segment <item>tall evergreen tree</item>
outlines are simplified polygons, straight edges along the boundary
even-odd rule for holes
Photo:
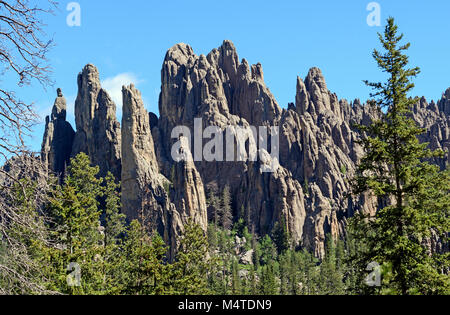
[[[120,294],[123,289],[124,280],[126,277],[123,266],[125,257],[123,249],[123,239],[127,231],[125,219],[125,215],[120,213],[120,184],[116,183],[114,176],[109,172],[105,178],[104,195],[104,208],[103,212],[104,218],[104,230],[103,251],[102,255],[103,259],[103,271],[105,279],[104,294]]]
[[[276,222],[273,229],[272,230],[272,238],[277,248],[278,254],[280,254],[284,252],[290,248],[291,241],[290,238],[285,218],[283,217],[281,221],[280,222]]]
[[[262,268],[260,284],[259,285],[260,289],[259,289],[261,294],[264,295],[274,295],[278,294],[278,289],[275,272],[273,263],[269,263],[271,264],[266,265]]]
[[[172,275],[174,283],[173,286],[176,294],[191,295],[205,294],[208,293],[207,282],[210,271],[213,270],[213,262],[208,257],[208,242],[201,227],[191,221],[185,225],[185,230],[180,242],[180,244],[173,267],[173,271]]]
[[[232,226],[233,221],[232,210],[232,202],[230,188],[227,184],[224,189],[222,194],[221,215],[221,219],[222,227],[226,230],[230,230]]]
[[[120,184],[116,184],[114,176],[110,173],[108,173],[105,179],[105,187],[104,191],[105,203],[105,209],[104,213],[105,217],[105,245],[114,244],[120,241],[124,235],[126,228],[126,216],[120,212],[121,203],[120,198]]]
[[[372,95],[375,99],[374,104],[385,110],[380,113],[381,118],[366,127],[359,126],[368,136],[361,141],[366,154],[360,162],[354,184],[356,195],[370,190],[378,197],[382,206],[374,218],[357,220],[356,226],[365,237],[358,247],[366,251],[359,250],[360,269],[364,270],[370,262],[378,262],[384,269],[383,292],[394,294],[410,294],[421,293],[425,294],[449,292],[449,277],[440,271],[444,268],[442,256],[437,253],[430,254],[428,249],[423,243],[432,236],[433,231],[439,235],[442,241],[446,242],[449,225],[450,198],[448,192],[450,185],[449,171],[440,172],[437,166],[430,165],[425,160],[443,153],[429,151],[426,144],[421,144],[416,136],[424,132],[411,118],[411,106],[418,100],[407,97],[415,85],[410,81],[420,73],[419,68],[408,68],[409,57],[404,53],[410,47],[410,43],[402,44],[403,35],[398,35],[398,28],[393,18],[389,18],[384,33],[378,36],[385,52],[374,51],[373,56],[381,70],[388,75],[387,81],[383,83],[365,83],[376,91]]]
[[[216,228],[218,227],[220,216],[219,210],[220,212],[220,200],[217,194],[217,189],[215,188],[211,188],[208,193],[207,203],[210,208],[212,217],[211,220]]]
[[[233,259],[232,264],[232,294],[235,295],[240,295],[241,293],[241,281],[239,273],[239,265],[237,259]]]
[[[343,295],[345,292],[345,288],[344,284],[342,271],[339,265],[339,259],[337,250],[337,246],[331,236],[332,235],[328,235],[326,243],[326,254],[320,266],[320,279],[319,283],[320,289],[320,294],[325,295]]]
[[[100,294],[104,285],[103,262],[103,237],[100,231],[100,217],[99,200],[103,195],[102,180],[96,177],[99,171],[99,167],[92,167],[88,156],[82,153],[73,158],[67,171],[67,175],[63,186],[58,186],[50,199],[49,210],[55,224],[52,228],[53,240],[55,247],[48,247],[46,258],[49,262],[48,269],[53,278],[49,289],[68,294]],[[67,272],[72,263],[80,267],[80,283],[71,286],[67,279]]]
[[[135,295],[159,295],[172,293],[169,280],[169,276],[171,271],[171,266],[164,263],[166,257],[167,249],[163,241],[159,235],[150,236],[136,219],[131,223],[127,237],[124,243],[124,252],[125,258],[122,264],[124,275],[122,282],[122,294]]]

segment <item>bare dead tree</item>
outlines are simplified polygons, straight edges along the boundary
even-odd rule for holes
[[[45,89],[53,84],[50,77],[51,69],[46,56],[54,43],[44,31],[45,27],[44,18],[53,13],[57,3],[53,0],[0,0],[0,285],[0,294],[16,294],[47,293],[42,285],[42,276],[40,268],[30,255],[28,249],[29,237],[46,243],[47,237],[43,223],[45,218],[39,210],[44,202],[48,191],[48,175],[41,159],[28,151],[26,141],[38,119],[32,104],[22,100],[18,95],[22,87],[36,83]]]
[[[47,15],[52,14],[57,2],[51,0],[18,0],[4,1],[0,0],[0,84],[7,76],[9,85],[15,85],[19,88],[36,82],[44,88],[53,84],[50,77],[51,69],[46,56],[49,50],[53,45],[53,40],[49,40],[44,30],[45,26],[44,19]],[[24,102],[17,95],[17,90],[0,87],[0,156],[5,160],[13,155],[21,154],[26,151],[25,138],[30,134],[32,126],[36,123],[37,117],[33,109],[33,104]]]
[[[45,225],[49,220],[43,210],[47,201],[47,197],[50,186],[57,181],[48,177],[46,169],[39,157],[31,154],[24,154],[9,160],[3,168],[5,172],[0,174],[0,294],[44,294],[49,293],[43,284],[47,281],[41,267],[29,250],[31,241],[40,245],[50,246],[48,231]]]

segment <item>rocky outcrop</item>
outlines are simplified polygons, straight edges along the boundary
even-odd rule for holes
[[[171,175],[172,189],[170,196],[174,203],[178,212],[184,224],[189,220],[191,220],[198,224],[206,231],[208,224],[206,199],[203,182],[194,164],[192,154],[188,145],[188,140],[185,138],[180,140],[182,144],[180,148],[183,151],[184,159],[175,163],[173,167],[173,171]]]
[[[207,227],[206,200],[202,181],[193,163],[189,148],[182,147],[188,157],[183,161],[174,164],[171,182],[160,173],[158,165],[149,121],[151,116],[146,110],[140,92],[133,86],[123,87],[122,146],[122,212],[127,215],[128,220],[138,219],[159,232],[171,246],[172,251],[176,251],[178,238],[185,224],[191,219],[206,231]]]
[[[280,122],[280,163],[292,172],[294,178],[301,183],[306,196],[305,201],[306,217],[303,231],[302,245],[314,250],[315,254],[319,257],[324,253],[324,243],[327,233],[337,237],[344,233],[345,218],[351,217],[355,211],[360,210],[372,213],[376,210],[374,197],[366,196],[355,199],[349,196],[350,187],[349,179],[354,172],[356,163],[362,155],[362,150],[357,143],[357,139],[361,136],[352,124],[364,124],[376,117],[377,113],[368,107],[359,105],[357,100],[353,105],[344,100],[339,100],[336,95],[328,90],[326,82],[320,69],[312,67],[304,81],[297,77],[297,88],[295,105],[291,105],[288,110],[283,112]]]
[[[132,85],[128,87],[123,87],[123,106],[122,127],[121,131],[122,137],[121,149],[122,153],[122,170],[121,174],[122,182],[122,210],[127,216],[129,220],[137,219],[143,206],[144,196],[147,186],[151,185],[154,187],[159,186],[163,186],[163,178],[159,173],[159,169],[154,150],[154,146],[149,123],[149,116],[143,104],[140,92]]]
[[[336,237],[344,234],[347,218],[352,217],[356,211],[375,213],[377,206],[376,199],[369,194],[358,197],[351,197],[349,181],[363,152],[357,141],[363,136],[354,126],[367,124],[381,116],[381,110],[356,100],[350,103],[330,91],[321,70],[317,68],[311,68],[305,78],[297,78],[295,102],[288,105],[286,109],[281,108],[265,83],[262,64],[251,65],[244,59],[240,60],[233,44],[226,41],[207,55],[196,55],[190,45],[178,44],[169,49],[165,57],[161,73],[162,82],[159,103],[159,116],[146,111],[139,91],[133,85],[123,88],[123,115],[121,128],[115,117],[115,106],[106,92],[101,88],[97,68],[88,64],[78,76],[79,90],[75,108],[77,130],[71,155],[86,151],[94,163],[100,165],[101,175],[110,170],[122,181],[123,211],[129,219],[141,219],[146,226],[159,231],[171,248],[173,255],[178,243],[178,238],[188,220],[199,223],[206,232],[208,222],[205,192],[212,190],[221,192],[227,185],[231,190],[233,217],[242,216],[251,230],[261,235],[271,232],[277,222],[284,223],[296,244],[313,250],[317,257],[323,257],[326,234]],[[203,139],[202,134],[196,134],[195,122],[201,121],[201,132],[211,125],[222,131],[232,128],[255,126],[277,126],[279,134],[279,158],[271,156],[269,148],[256,148],[257,160],[240,160],[235,157],[232,161],[198,159],[196,152],[212,139]],[[418,100],[412,115],[419,125],[428,130],[420,139],[429,143],[432,149],[449,149],[450,88],[437,103]],[[42,155],[52,169],[60,170],[61,165],[53,161],[65,160],[59,152],[68,152],[53,145],[62,132],[56,125],[62,118],[62,100],[56,100],[54,117],[48,120]],[[171,150],[176,141],[181,144],[180,149],[185,159],[174,161]],[[192,133],[172,138],[172,130],[178,126],[186,126]],[[263,136],[258,132],[255,139],[251,137],[245,142],[247,150]],[[448,165],[448,155],[433,161],[444,168]],[[278,165],[272,172],[262,172],[270,165]],[[275,138],[269,136],[269,144],[273,144]],[[67,135],[61,135],[61,139],[68,139]],[[236,150],[237,144],[233,142],[232,147]]]
[[[436,103],[433,101],[429,104],[424,97],[420,99],[413,108],[413,117],[420,127],[422,127],[427,131],[423,134],[418,138],[423,142],[429,143],[429,148],[433,150],[442,150],[446,152],[443,158],[436,158],[432,161],[440,166],[442,170],[449,166],[450,137],[450,87],[443,95],[441,99]]]
[[[231,126],[238,127],[247,127],[251,124],[258,126],[270,126],[279,119],[282,112],[263,80],[263,72],[260,64],[250,67],[244,59],[240,64],[234,45],[229,41],[224,41],[223,45],[206,56],[196,56],[191,47],[181,43],[169,49],[164,62],[162,72],[162,87],[159,105],[161,116],[154,131],[157,154],[164,174],[169,178],[173,164],[169,149],[177,139],[169,141],[173,128],[177,126],[185,126],[194,131],[194,119],[202,119],[202,129],[213,126],[223,130]],[[275,173],[260,173],[261,164],[251,164],[236,160],[226,162],[208,161],[197,161],[195,165],[206,187],[214,187],[220,191],[229,186],[232,192],[234,209],[235,214],[242,208],[249,212],[245,217],[250,219],[253,230],[262,233],[270,232],[276,222],[283,216],[297,241],[301,239],[303,222],[305,218],[303,196],[300,183],[292,178],[288,170],[281,168]],[[193,134],[190,140],[193,144]],[[188,163],[193,167],[195,163]],[[197,142],[201,136],[196,138]]]
[[[211,51],[207,56],[195,54],[189,45],[177,44],[168,51],[162,68],[162,90],[159,104],[161,116],[154,130],[158,159],[165,175],[169,176],[171,164],[169,152],[173,142],[167,142],[173,127],[183,125],[194,131],[194,118],[202,118],[203,127],[216,126],[223,130],[228,126],[278,126],[280,130],[280,169],[274,173],[264,174],[260,173],[258,164],[239,162],[196,162],[196,166],[206,186],[222,189],[228,184],[233,192],[234,214],[239,213],[243,207],[252,229],[261,234],[269,233],[276,222],[284,218],[293,239],[300,245],[313,248],[318,256],[322,255],[325,235],[330,233],[336,236],[344,232],[345,218],[351,216],[356,210],[375,211],[374,200],[369,195],[355,200],[347,196],[349,188],[348,178],[355,169],[355,164],[362,152],[356,141],[360,136],[351,123],[366,124],[377,115],[376,111],[362,105],[357,101],[352,104],[338,99],[337,95],[330,92],[320,69],[312,67],[304,81],[298,77],[297,84],[296,103],[284,110],[280,108],[264,81],[262,66],[258,64],[250,66],[244,58],[240,63],[234,44],[226,40],[220,47]]]
[[[75,133],[71,125],[66,120],[66,113],[67,107],[66,100],[62,93],[61,89],[57,89],[57,97],[53,107],[51,116],[47,116],[41,153],[41,158],[45,165],[47,165],[49,170],[57,175],[64,176],[65,167],[69,164],[72,150],[72,146]]]
[[[104,176],[110,171],[119,181],[121,174],[121,138],[120,125],[116,117],[116,106],[106,91],[101,88],[99,73],[95,66],[88,64],[78,76],[78,94],[75,103],[75,111],[76,133],[72,151],[72,155],[76,155],[81,152],[83,152],[90,156],[93,164],[100,166],[100,175]]]

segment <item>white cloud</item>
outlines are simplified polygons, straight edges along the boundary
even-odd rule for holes
[[[122,107],[122,86],[132,84],[138,85],[143,80],[139,80],[135,74],[131,73],[122,73],[112,77],[107,78],[102,80],[101,84],[104,89],[108,92],[110,96],[117,106],[120,111]]]

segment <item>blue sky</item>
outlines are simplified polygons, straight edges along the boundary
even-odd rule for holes
[[[309,68],[316,66],[321,68],[327,81],[328,88],[342,98],[367,100],[370,91],[361,81],[365,79],[376,81],[383,78],[370,55],[374,47],[379,47],[376,32],[382,32],[387,16],[394,16],[401,30],[412,44],[410,51],[412,65],[421,66],[422,72],[415,82],[416,88],[414,94],[437,100],[450,84],[449,39],[450,29],[450,0],[377,0],[381,7],[382,27],[369,27],[366,20],[369,13],[366,9],[370,0],[311,0],[273,1],[255,0],[199,1],[174,0],[166,2],[150,0],[78,0],[81,7],[81,27],[69,27],[66,23],[68,1],[60,1],[60,12],[46,21],[48,25],[47,33],[55,38],[56,46],[49,55],[53,68],[53,77],[57,87],[61,87],[69,103],[69,121],[73,124],[73,103],[77,93],[76,76],[85,64],[92,63],[98,67],[105,88],[120,102],[120,86],[133,80],[142,92],[148,111],[158,112],[161,67],[167,49],[179,42],[189,43],[197,54],[206,54],[212,49],[221,45],[224,39],[233,40],[241,59],[245,58],[251,63],[262,62],[266,83],[282,107],[295,100],[296,76],[305,77]],[[23,98],[36,102],[37,111],[43,116],[49,114],[56,94],[52,89],[46,92],[36,85],[23,91]],[[39,125],[30,143],[33,149],[39,150],[44,126]]]

